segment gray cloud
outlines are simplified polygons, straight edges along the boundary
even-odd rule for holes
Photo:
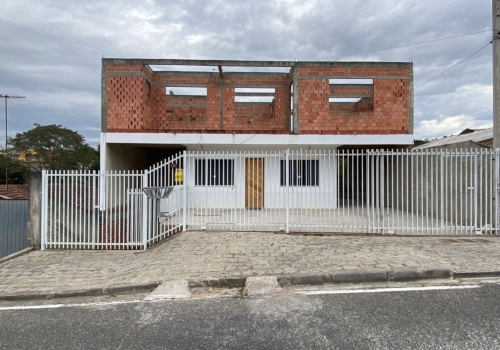
[[[485,33],[432,43],[342,57],[336,56],[484,30],[491,28],[491,2],[474,0],[410,1],[383,0],[363,1],[320,0],[314,1],[291,0],[271,1],[210,1],[194,0],[148,1],[138,4],[134,1],[22,1],[8,0],[3,2],[0,23],[0,93],[10,92],[27,96],[28,100],[9,103],[9,135],[26,130],[35,122],[43,124],[56,123],[81,132],[93,145],[99,140],[100,98],[100,59],[104,53],[109,57],[149,57],[239,59],[313,60],[328,59],[347,60],[414,61],[415,86],[421,84],[464,58],[488,42],[492,33]],[[442,76],[415,90],[416,138],[435,137],[459,131],[465,128],[490,125],[492,121],[492,69],[491,46]]]

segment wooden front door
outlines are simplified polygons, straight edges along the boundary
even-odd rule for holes
[[[260,209],[264,207],[264,158],[245,158],[245,206],[248,209]]]

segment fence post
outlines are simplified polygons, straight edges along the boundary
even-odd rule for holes
[[[187,165],[187,161],[186,150],[184,150],[183,153],[183,160],[184,172],[183,177],[184,175],[183,182],[183,231],[186,231],[187,227],[187,183],[186,179],[187,175],[186,173]]]
[[[146,250],[147,248],[147,242],[148,220],[148,199],[145,193],[143,193],[142,217],[142,238],[141,242],[143,246],[143,249]],[[142,179],[142,187],[148,187],[148,173],[146,170],[143,172]]]
[[[286,183],[285,190],[285,198],[286,210],[285,216],[286,214],[286,219],[285,232],[289,234],[289,149],[286,150],[285,163],[285,185]]]
[[[47,230],[47,225],[48,209],[47,205],[48,193],[48,178],[46,170],[42,170],[42,189],[41,187],[42,192],[41,211],[41,215],[40,249],[43,250],[45,249]]]
[[[495,234],[499,236],[498,225],[498,221],[500,209],[499,197],[499,193],[500,187],[498,182],[500,177],[499,175],[500,169],[500,149],[498,148],[497,148],[493,151],[495,152],[494,161],[495,170],[494,173],[495,177],[494,181],[495,189],[495,202],[494,200],[495,206],[495,223],[494,221],[495,229]]]
[[[27,233],[28,245],[36,249],[40,249],[41,237],[41,225],[43,212],[41,207],[43,199],[42,198],[43,194],[42,191],[43,181],[41,172],[31,172],[29,175],[29,192]]]

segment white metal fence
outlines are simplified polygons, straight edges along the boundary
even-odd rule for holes
[[[495,204],[497,200],[497,172],[493,161],[499,155],[490,149],[461,149],[452,150],[356,150],[216,152],[184,152],[141,172],[109,172],[105,174],[86,172],[45,172],[43,178],[43,248],[132,249],[144,248],[184,229],[293,231],[444,235],[495,234],[498,220]],[[143,188],[151,188],[157,194],[168,187],[170,195],[165,198],[144,195]],[[184,175],[182,179],[176,178],[174,174],[182,169]]]
[[[175,182],[168,172],[172,165],[180,160],[180,156],[165,161],[156,167],[143,171],[111,171],[104,174],[97,172],[55,171],[44,171],[42,175],[42,234],[41,245],[42,249],[49,248],[78,249],[143,249],[181,230],[184,222],[179,216],[183,209],[184,185]],[[146,196],[142,190],[152,183],[163,186],[173,186],[173,191],[168,198],[157,200]]]

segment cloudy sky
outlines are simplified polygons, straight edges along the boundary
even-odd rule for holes
[[[491,0],[262,0],[168,0],[158,1],[2,0],[0,15],[0,93],[27,96],[25,100],[9,102],[9,135],[28,130],[35,124],[59,124],[80,132],[92,146],[98,144],[100,128],[100,73],[102,56],[113,57],[275,60],[413,61],[415,81],[415,138],[430,138],[458,132],[466,129],[492,126],[492,49],[491,45],[443,75],[420,87],[424,83],[488,44],[491,37]],[[454,36],[461,37],[387,50],[362,52]],[[4,142],[5,126],[0,122],[0,143]],[[4,118],[3,105],[0,116]]]

